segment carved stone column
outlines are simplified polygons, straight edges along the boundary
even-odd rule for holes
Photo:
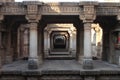
[[[91,2],[87,1],[89,2],[83,2],[79,4],[82,6],[83,6],[83,12],[81,12],[80,17],[81,20],[83,20],[84,26],[84,47],[83,51],[84,53],[83,64],[83,68],[86,69],[92,69],[93,67],[92,53],[91,50],[91,25],[94,20],[95,20],[96,16],[96,7],[94,7],[98,5],[98,2]]]
[[[92,69],[93,67],[92,55],[91,50],[91,23],[84,23],[84,53],[83,66],[84,69]]]
[[[37,33],[38,29],[37,31],[38,24],[36,23],[30,23],[29,26],[30,27],[29,30],[30,34],[29,39],[29,54],[28,67],[30,69],[37,69],[39,65],[38,54],[38,31]]]
[[[1,19],[0,17],[0,69],[2,65],[2,60],[3,62],[2,58],[3,54],[3,46],[2,37],[3,27],[2,23],[3,17],[3,15]]]
[[[1,52],[2,48],[2,28],[0,24],[0,55],[1,53],[2,55],[2,50]],[[2,64],[2,63],[1,54],[0,56],[0,69]],[[1,21],[0,23],[1,25]]]
[[[2,29],[0,24],[0,50],[2,47]]]
[[[40,5],[41,5],[43,4],[37,1],[32,1],[26,2],[28,1],[24,2],[24,5],[28,6],[27,7],[27,13],[26,18],[30,24],[29,25],[30,29],[29,27],[29,55],[28,68],[31,69],[37,69],[39,66],[38,51],[38,24],[40,19],[41,21],[41,14],[39,13]]]

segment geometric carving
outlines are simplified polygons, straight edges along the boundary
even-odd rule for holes
[[[118,15],[116,14],[120,13],[120,11],[118,7],[116,7],[106,6],[108,7],[104,6],[106,7],[101,6],[99,7],[97,7],[96,12],[97,15]]]
[[[38,5],[27,5],[27,13],[30,14],[37,14],[38,10]]]
[[[42,9],[42,14],[50,14],[57,13],[61,14],[66,13],[73,13],[73,14],[77,13],[78,14],[80,10],[81,9],[77,6],[68,6],[70,7],[64,6],[43,6]]]
[[[91,6],[84,6],[83,12],[84,16],[84,20],[82,21],[86,22],[86,20],[91,20],[93,21],[95,19],[96,13],[93,5]],[[88,21],[90,22],[92,21]]]
[[[79,14],[81,20],[83,20],[83,22],[93,22],[95,20],[96,16],[96,11],[95,6],[99,4],[96,2],[84,2],[81,4],[79,4],[83,6],[83,10],[81,14]]]
[[[27,12],[26,19],[30,22],[39,22],[40,18],[41,20],[41,15],[37,13],[39,12],[38,9],[38,5],[34,4],[30,4],[28,5],[27,6]]]
[[[17,15],[21,14],[25,14],[26,10],[25,12],[25,7],[23,5],[16,3],[10,3],[8,4],[3,4],[1,8],[1,13],[5,15],[13,15],[17,14]]]
[[[0,2],[15,2],[15,0],[0,0]]]

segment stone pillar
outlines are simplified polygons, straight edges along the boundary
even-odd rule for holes
[[[38,29],[37,31],[38,24],[36,23],[30,23],[29,26],[30,27],[29,30],[30,34],[29,39],[29,54],[28,67],[30,69],[37,69],[39,65],[38,54],[38,31],[37,33]]]
[[[24,29],[23,25],[20,29],[20,46],[19,44],[20,48],[20,56],[18,57],[22,58],[23,58],[24,53],[23,55],[24,51]]]
[[[0,55],[1,53],[2,55],[1,51],[2,53],[2,35],[1,26],[0,28]],[[1,69],[2,62],[1,55],[0,56],[0,67]]]
[[[6,50],[7,48],[6,55],[6,59],[5,63],[7,64],[12,62],[13,61],[13,57],[11,56],[13,56],[13,52],[11,51],[13,51],[11,47],[11,39],[12,41],[11,37],[11,33],[12,35],[11,29],[8,29],[7,38],[7,43]]]
[[[84,55],[83,51],[84,39],[84,34],[83,27],[81,27],[78,32],[79,34],[78,35],[78,39],[79,43],[78,41],[79,48],[79,52],[78,61],[81,65],[83,61],[83,53]],[[83,26],[82,24],[81,26]]]
[[[0,16],[0,69],[2,65],[2,61],[3,49],[2,39],[2,35],[3,27],[2,22],[4,19],[4,17],[1,13]]]
[[[83,66],[84,69],[92,69],[93,67],[92,55],[91,50],[91,23],[86,22],[85,24],[84,22],[84,53]]]
[[[42,51],[43,47],[42,44],[43,40],[42,42],[43,37],[42,39],[43,35],[43,32],[41,27],[43,26],[40,26],[38,34],[39,33],[38,37],[39,35],[39,37],[38,41],[39,39],[39,44],[38,42],[39,46],[38,52],[39,51],[38,53],[40,54],[38,54],[39,58],[39,64],[41,65],[43,62],[43,56]]]

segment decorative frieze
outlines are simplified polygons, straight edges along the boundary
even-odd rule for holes
[[[117,15],[119,12],[120,11],[118,7],[114,7],[106,6],[108,7],[102,6],[104,7],[101,6],[99,7],[97,7],[96,12],[97,15]]]
[[[42,8],[42,12],[43,16],[45,14],[51,13],[49,14],[55,13],[64,14],[62,13],[67,13],[78,14],[81,9],[77,6],[43,6]]]
[[[94,14],[95,15],[117,15],[119,12],[119,6],[116,2],[116,6],[115,3],[110,5],[110,4],[106,6],[105,7],[105,3],[101,4],[101,2],[99,6],[99,4],[97,4],[97,8],[96,6],[95,8],[96,4],[88,4],[87,6],[87,2],[85,5],[81,3],[81,5],[73,3],[68,4],[68,2],[65,6],[65,3],[57,4],[58,3],[52,4],[50,3],[44,4],[40,2],[35,2],[34,4],[34,0],[32,3],[32,1],[30,2],[17,3],[13,3],[5,4],[7,3],[0,4],[1,6],[0,12],[5,15],[22,15],[29,14],[50,15],[54,14],[59,15],[80,15],[81,19],[85,18],[92,19],[90,18],[95,18]],[[113,5],[115,6],[110,6]]]
[[[0,0],[0,2],[14,2],[16,0]]]
[[[0,78],[0,80],[25,80],[25,78],[24,77],[14,76],[2,76],[4,77]]]
[[[7,4],[3,4],[1,7],[1,13],[5,15],[15,15],[26,14],[26,9],[22,4],[14,3],[11,3]]]

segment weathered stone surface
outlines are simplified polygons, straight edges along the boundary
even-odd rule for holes
[[[38,60],[32,59],[28,61],[28,68],[31,69],[38,69],[39,65]]]
[[[90,77],[88,76],[83,79],[85,80],[95,80],[95,77],[91,77],[90,75]]]
[[[118,67],[118,66],[105,63],[99,62],[99,60],[97,65],[94,61],[94,64],[96,64],[95,69],[93,69],[93,62],[91,58],[90,59],[88,58],[93,56],[91,56],[90,41],[90,32],[91,28],[87,23],[86,27],[84,24],[85,35],[88,35],[83,37],[87,40],[83,43],[88,45],[84,45],[84,50],[85,54],[84,54],[86,58],[83,59],[83,67],[78,63],[74,61],[72,62],[71,60],[65,61],[60,60],[56,61],[44,61],[45,63],[39,67],[38,66],[39,62],[37,50],[38,48],[36,44],[38,44],[37,41],[38,41],[37,37],[38,31],[35,24],[44,25],[48,24],[49,23],[63,22],[76,24],[80,27],[79,23],[83,25],[82,21],[86,23],[86,22],[90,23],[97,18],[96,17],[102,16],[101,22],[103,22],[104,23],[103,17],[107,16],[112,17],[111,20],[113,24],[113,17],[116,18],[116,15],[119,20],[120,8],[120,4],[118,3],[100,3],[96,2],[94,5],[94,2],[78,3],[44,3],[31,1],[25,2],[21,2],[17,3],[12,0],[1,0],[0,3],[0,20],[3,20],[3,22],[5,26],[6,31],[1,31],[5,34],[2,34],[5,48],[5,52],[6,61],[8,62],[12,62],[16,58],[18,59],[19,54],[17,54],[17,39],[17,30],[19,26],[18,25],[25,23],[30,23],[32,22],[30,30],[32,29],[36,30],[34,35],[32,35],[32,38],[30,33],[31,40],[30,47],[30,58],[28,62],[23,61],[23,62],[16,64],[5,65],[0,71],[1,71],[0,80],[27,80],[25,79],[32,80],[82,80],[120,80],[120,78],[116,75],[120,75],[120,71]],[[62,19],[56,19],[56,15],[57,16],[67,18],[68,18],[66,21]],[[108,28],[109,28],[106,32],[111,33],[107,31],[109,31],[113,28],[115,24],[114,24],[112,28],[110,27],[102,27],[103,29]],[[109,21],[110,20],[106,20],[105,24],[104,25],[110,26]],[[109,50],[109,44],[105,44],[105,49]],[[43,30],[45,26],[41,26],[43,27],[38,27]],[[53,22],[51,16],[55,18]],[[71,19],[74,19],[70,17],[75,17],[75,21]],[[50,21],[45,20],[47,19],[51,19]],[[99,22],[101,20],[95,20]],[[107,38],[103,38],[107,40],[109,40]],[[28,70],[30,69],[36,69],[34,70]],[[87,70],[87,69],[91,69],[93,70]],[[80,16],[80,21],[79,18],[79,14]],[[41,55],[41,59],[43,59],[42,57]],[[0,52],[1,53],[5,54],[2,52]],[[10,3],[5,3],[8,2]],[[107,36],[109,35],[108,33]],[[34,46],[35,43],[35,48]]]
[[[86,69],[93,69],[94,67],[93,68],[93,63],[92,59],[83,59],[83,68]]]
[[[36,77],[28,77],[27,80],[38,80],[38,78]]]
[[[118,76],[102,76],[97,79],[98,80],[120,80],[120,77]]]
[[[0,80],[25,80],[25,78],[21,76],[2,76],[2,78],[0,78]]]
[[[79,76],[75,75],[77,76],[68,75],[60,76],[55,75],[53,76],[45,76],[41,77],[41,80],[83,80],[83,78]]]

